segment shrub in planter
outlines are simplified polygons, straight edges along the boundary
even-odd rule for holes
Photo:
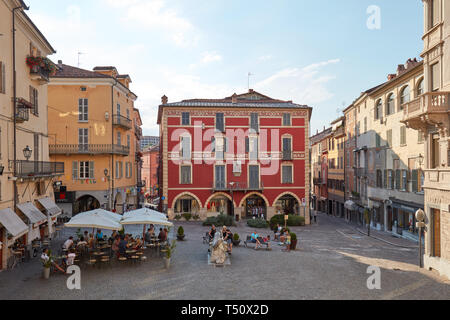
[[[184,240],[185,236],[183,227],[181,225],[178,229],[177,234],[177,239],[181,241]]]
[[[267,228],[269,225],[267,221],[263,219],[259,218],[260,219],[251,219],[247,221],[247,225],[253,228]]]
[[[194,214],[192,218],[196,221],[198,221],[200,218],[201,217],[197,214]]]
[[[184,213],[186,214],[183,214],[183,218],[184,217],[186,221],[190,221],[191,217],[192,219],[192,214],[188,213]]]
[[[181,215],[177,214],[174,218],[177,222],[178,221],[182,218]]]
[[[305,218],[301,216],[293,215],[289,215],[289,220],[288,218],[287,225],[290,226],[304,226],[305,224]]]
[[[291,248],[289,249],[294,250],[295,250],[297,245],[297,235],[294,233],[290,233],[291,241]]]
[[[236,232],[233,236],[233,240],[232,241],[234,246],[239,246],[240,242],[240,239],[238,234]]]
[[[203,226],[210,226],[215,225],[216,227],[227,226],[235,226],[235,224],[233,220],[233,217],[221,214],[222,215],[220,215],[216,217],[209,217],[203,222]]]

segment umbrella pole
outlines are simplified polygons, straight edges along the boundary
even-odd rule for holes
[[[145,239],[145,232],[146,226],[144,223],[143,228],[143,238],[142,236],[143,242],[143,248],[145,249],[146,248]]]

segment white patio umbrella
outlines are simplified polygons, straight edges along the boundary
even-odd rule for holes
[[[81,213],[72,218],[69,222],[65,224],[65,227],[72,228],[89,228],[100,229],[115,230],[117,231],[122,229],[122,225],[120,223],[121,216],[105,210],[101,209],[97,209],[95,210]]]
[[[162,220],[166,220],[167,222],[167,216],[164,214],[154,210],[147,208],[143,208],[135,210],[126,212],[123,216],[122,218],[125,219],[139,215],[151,216],[155,218],[156,219]]]

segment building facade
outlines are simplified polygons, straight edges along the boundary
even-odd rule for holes
[[[1,0],[0,5],[0,198],[0,270],[7,268],[7,260],[12,255],[11,248],[18,240],[22,245],[30,245],[31,241],[52,235],[52,227],[61,211],[55,204],[52,184],[59,176],[64,174],[64,163],[50,163],[48,146],[47,95],[48,78],[54,67],[46,57],[56,52],[25,12],[27,8],[23,1]]]
[[[143,150],[143,161],[142,174],[143,184],[145,188],[145,197],[148,199],[153,199],[158,197],[159,193],[158,176],[159,158],[160,152],[159,145],[157,145],[152,147],[148,147]]]
[[[140,157],[140,119],[133,105],[137,97],[130,89],[131,78],[127,75],[120,75],[115,67],[96,67],[93,72],[66,65],[59,61],[57,73],[51,77],[48,91],[49,97],[49,116],[50,156],[55,161],[63,161],[67,170],[57,191],[57,200],[68,216],[98,208],[110,209],[119,213],[138,207],[138,186],[139,172],[137,168]]]
[[[143,149],[147,148],[151,146],[156,146],[160,144],[160,137],[156,136],[143,136],[141,142],[141,148]]]
[[[243,218],[258,216],[269,218],[278,213],[289,213],[305,215],[306,223],[309,223],[309,149],[309,123],[312,110],[310,107],[270,98],[250,89],[248,93],[221,99],[209,99],[187,100],[175,103],[168,103],[167,97],[163,97],[162,104],[159,108],[158,123],[160,127],[161,144],[160,148],[162,180],[162,204],[171,218],[182,213],[198,214],[202,219],[222,213]]]
[[[436,270],[450,278],[450,61],[450,2],[442,0],[424,0],[424,34],[422,38],[424,42],[424,49],[422,53],[424,78],[421,92],[415,98],[405,105],[403,112],[403,122],[409,127],[418,131],[423,138],[423,150],[424,156],[423,163],[419,163],[424,173],[423,177],[424,181],[423,188],[425,195],[425,243],[424,266]]]
[[[345,211],[344,207],[345,201],[345,170],[344,159],[345,151],[344,147],[345,141],[345,117],[340,117],[331,123],[332,127],[332,132],[328,140],[328,176],[327,180],[328,196],[328,214],[338,217],[344,217]]]

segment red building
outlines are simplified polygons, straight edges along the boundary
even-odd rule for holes
[[[165,95],[159,108],[158,120],[161,140],[160,151],[161,197],[163,210],[167,210],[170,218],[185,213],[199,215],[201,219],[221,213],[238,216],[244,218],[256,215],[269,218],[278,213],[291,213],[305,215],[306,223],[309,223],[309,175],[309,124],[312,108],[289,101],[276,100],[251,90],[247,93],[222,99],[199,99],[170,103]]]
[[[146,198],[153,198],[158,196],[158,177],[159,155],[160,155],[159,146],[155,146],[148,147],[142,151],[143,155],[142,160],[143,162],[141,171],[142,173],[142,181],[145,188],[145,194]]]

